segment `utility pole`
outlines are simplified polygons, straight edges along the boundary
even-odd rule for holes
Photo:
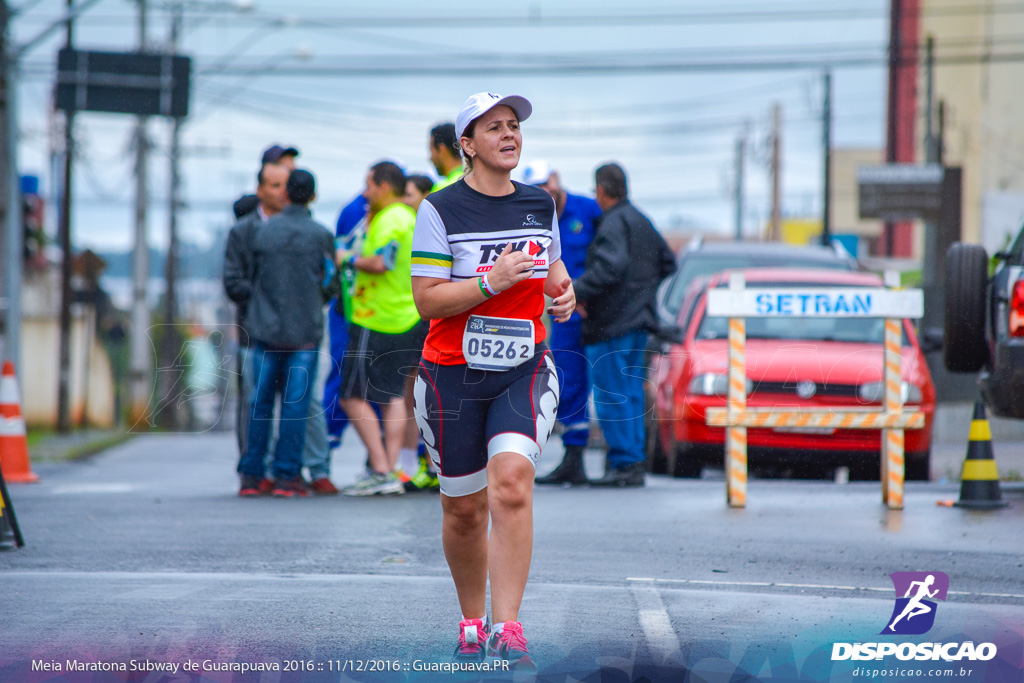
[[[75,111],[69,110],[65,112],[64,125],[63,187],[59,221],[59,241],[62,252],[61,275],[61,300],[59,318],[58,416],[57,429],[59,433],[67,433],[70,429],[70,403],[69,396],[70,374],[70,343],[71,309],[73,294],[71,285],[73,252],[71,238],[72,175],[74,151],[74,125]],[[66,48],[73,49],[73,20],[68,20],[66,27]],[[70,13],[73,0],[66,0],[67,8]]]
[[[11,360],[17,365],[20,361],[21,311],[21,295],[23,271],[23,233],[20,184],[17,157],[18,120],[17,115],[17,95],[19,64],[19,48],[14,43],[10,23],[12,12],[7,0],[0,0],[0,38],[2,45],[0,72],[0,114],[3,120],[3,168],[0,173],[4,185],[0,189],[0,197],[3,208],[3,257],[2,266],[4,273],[0,317],[3,321],[4,341],[2,352],[5,359]]]
[[[181,206],[179,165],[180,155],[180,133],[183,122],[182,117],[174,117],[171,126],[169,165],[169,186],[168,227],[169,237],[165,276],[166,277],[164,323],[160,355],[160,367],[164,370],[158,374],[166,386],[158,387],[160,397],[167,397],[179,380],[174,371],[169,371],[180,350],[182,341],[175,324],[177,308],[176,287],[178,256],[179,249],[177,224],[178,212]],[[171,32],[166,59],[176,54],[183,16],[182,2],[175,2],[172,8]],[[176,430],[180,427],[176,406],[172,403],[166,407],[167,414],[158,416],[169,429]]]
[[[769,234],[769,241],[779,241],[781,237],[781,160],[780,156],[782,129],[782,106],[777,103],[772,106],[771,122],[772,130],[770,143],[771,147],[770,153],[771,199],[771,219]]]
[[[831,70],[826,70],[824,74],[823,134],[823,194],[823,210],[821,244],[827,246],[831,244],[832,233],[831,224],[831,97]]]
[[[8,27],[10,10],[6,0],[0,0],[0,57],[2,64],[0,71],[0,159],[7,160],[7,139],[6,130],[8,126],[8,109],[7,104],[8,80],[9,44]],[[9,327],[7,320],[9,293],[9,285],[6,275],[0,282],[0,362],[7,359],[4,355],[6,333]],[[3,238],[0,242],[0,261],[6,274],[9,265],[8,251],[9,247],[7,231],[3,230]],[[6,163],[0,163],[0,188],[5,188],[9,185],[7,176],[11,171],[12,167]],[[0,193],[0,226],[5,226],[8,207],[5,193]]]
[[[150,397],[151,375],[151,350],[148,333],[150,325],[150,318],[147,306],[147,289],[149,274],[149,258],[147,234],[147,205],[148,195],[147,168],[148,155],[147,116],[138,116],[135,140],[137,185],[136,192],[135,242],[133,258],[133,290],[132,329],[129,372],[130,421],[133,426],[146,417]],[[146,0],[137,0],[139,7],[138,24],[140,53],[147,51],[147,11]]]
[[[945,268],[939,222],[933,219],[923,221],[924,243],[922,269],[922,287],[924,298],[924,316],[921,321],[922,327],[942,327],[944,323],[945,305],[945,295],[943,289],[944,272]],[[944,122],[940,123],[940,133],[936,134],[934,118],[934,36],[927,35],[925,47],[925,106],[924,155],[926,164],[935,165],[941,163],[941,128]],[[949,378],[944,368],[937,368],[931,373],[938,384],[947,384]],[[939,120],[945,116],[940,104]]]
[[[735,196],[735,237],[736,241],[744,241],[743,230],[744,196],[743,186],[744,180],[744,162],[747,130],[745,128],[743,132],[736,141]]]
[[[902,44],[901,40],[902,0],[891,0],[890,7],[890,38],[888,60],[889,71],[888,78],[887,127],[886,162],[890,164],[895,163],[897,158],[897,147],[898,93],[900,78]],[[895,251],[895,224],[891,221],[886,221],[883,228],[884,246],[884,255],[891,258]]]
[[[935,164],[938,160],[938,151],[936,147],[933,121],[934,91],[934,38],[929,34],[926,38],[925,79],[925,130],[924,134],[925,160],[926,164]],[[937,286],[936,273],[939,256],[939,245],[938,226],[934,220],[928,220],[923,223],[924,235],[924,249],[922,275],[922,285],[925,290],[926,296],[929,289],[933,289]]]

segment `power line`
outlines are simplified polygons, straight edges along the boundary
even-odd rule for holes
[[[626,64],[609,61],[560,65],[503,63],[496,59],[494,64],[464,64],[450,65],[426,64],[420,61],[389,65],[365,62],[361,64],[348,60],[344,63],[319,65],[283,66],[258,72],[262,75],[281,77],[331,78],[348,77],[430,77],[475,75],[485,73],[492,77],[498,75],[512,75],[536,77],[552,77],[569,75],[588,76],[601,76],[678,73],[703,73],[787,71],[812,71],[824,68],[841,69],[885,66],[890,62],[885,54],[820,59],[788,58],[753,60],[723,60],[717,61],[681,60]],[[934,62],[938,65],[964,65],[984,63],[1018,63],[1024,61],[1024,51],[988,54],[958,54],[937,56]],[[240,73],[254,74],[251,68],[235,67],[218,72],[228,75]],[[897,60],[903,65],[918,64],[916,59]]]
[[[527,27],[532,28],[572,26],[698,24],[731,24],[777,22],[815,22],[835,20],[884,20],[890,15],[887,5],[866,6],[824,7],[819,3],[765,9],[763,2],[744,5],[720,6],[713,11],[702,10],[673,12],[610,14],[545,14],[541,11],[510,15],[441,16],[437,14],[416,16],[388,16],[328,15],[286,18],[266,12],[256,12],[248,15],[248,19],[274,22],[292,27],[332,28],[338,26],[349,28],[414,28],[427,27],[464,28],[485,27],[498,25],[509,28]],[[1000,15],[1024,12],[1019,3],[1008,2],[979,7],[959,4],[926,8],[922,15],[952,17]],[[912,14],[909,8],[905,13]]]
[[[743,124],[749,116],[734,116],[700,119],[677,119],[661,123],[638,125],[627,122],[603,122],[599,125],[539,125],[530,127],[530,135],[545,138],[577,139],[598,136],[602,138],[641,137],[653,135],[691,135],[723,130],[733,130]],[[278,120],[283,119],[308,123],[336,129],[346,121],[345,115],[312,112],[300,103],[291,103],[289,98],[269,99],[261,96],[254,99],[248,98],[238,105],[239,110],[271,116]],[[363,127],[357,127],[348,122],[347,133],[381,133],[381,124],[388,124],[387,120],[374,119]],[[789,117],[786,126],[817,125],[818,117]],[[841,119],[845,121],[857,119],[865,115],[848,107]],[[215,102],[224,95],[215,92],[211,97]],[[198,90],[205,98],[207,94],[203,87]],[[421,116],[418,125],[430,117]],[[200,110],[200,117],[209,114]]]
[[[326,77],[462,76],[481,73],[544,76],[621,74],[679,72],[745,72],[799,70],[815,70],[823,67],[848,68],[886,66],[889,61],[886,45],[858,43],[849,45],[791,46],[771,45],[742,48],[719,47],[696,50],[659,50],[603,52],[578,51],[545,53],[491,53],[483,60],[481,56],[456,53],[431,54],[429,62],[416,55],[376,55],[372,57],[337,55],[323,58],[316,64],[289,64],[263,59],[257,63],[240,62],[236,54],[196,69],[197,75],[205,77],[239,76]],[[1015,35],[989,40],[964,38],[943,42],[935,64],[955,65],[987,62],[1012,63],[1024,59],[1022,52],[991,52],[995,47],[1018,46],[1024,43],[1024,36]],[[53,61],[24,63],[25,76],[52,75]],[[904,66],[919,63],[919,45],[906,44],[896,62]],[[962,50],[974,47],[985,51],[979,54]]]
[[[668,111],[693,110],[697,108],[710,108],[725,104],[737,105],[759,93],[770,94],[776,99],[786,88],[806,83],[807,78],[800,76],[719,92],[712,93],[693,98],[649,103],[642,103],[612,106],[561,107],[545,108],[549,113],[563,115],[648,114],[660,114]],[[256,97],[264,101],[269,99],[341,112],[347,117],[357,116],[371,119],[377,122],[408,123],[420,123],[431,115],[442,118],[451,117],[451,112],[443,107],[410,109],[374,106],[352,101],[351,97],[344,100],[331,100],[288,94],[287,98],[282,98],[280,91],[269,91],[250,87],[245,90],[246,97]],[[225,98],[234,92],[226,89],[232,86],[199,86],[206,96]]]
[[[655,48],[611,51],[577,50],[540,53],[514,53],[492,52],[467,54],[463,52],[440,51],[436,50],[429,53],[431,64],[458,63],[482,58],[508,61],[523,65],[534,64],[565,66],[590,62],[617,62],[636,59],[714,61],[730,57],[743,56],[749,59],[806,57],[810,56],[820,60],[838,59],[862,56],[875,56],[888,51],[888,43],[868,42],[794,45],[782,44],[704,46],[697,48]],[[1016,35],[991,38],[970,37],[966,36],[943,40],[939,48],[947,50],[954,48],[990,48],[1005,46],[1018,46],[1024,43],[1024,36]],[[393,66],[409,59],[409,55],[394,54],[356,58],[362,62],[371,61]],[[922,46],[908,43],[903,45],[903,59],[911,59]],[[353,56],[348,54],[322,55],[323,60],[353,60]],[[216,74],[220,70],[215,65],[202,68],[204,74]],[[214,60],[220,57],[196,55],[196,60]]]

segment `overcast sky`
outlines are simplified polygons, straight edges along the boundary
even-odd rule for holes
[[[746,126],[750,141],[746,170],[747,231],[756,231],[768,213],[767,140],[770,107],[777,101],[784,109],[783,210],[792,215],[813,215],[820,211],[822,69],[833,61],[833,142],[836,146],[881,147],[884,139],[888,3],[818,0],[697,2],[534,2],[530,3],[424,2],[354,3],[323,0],[227,2],[187,1],[180,52],[193,58],[192,103],[184,133],[183,193],[189,207],[180,220],[184,239],[204,243],[230,223],[230,205],[238,195],[253,190],[260,151],[274,141],[300,148],[300,164],[314,172],[320,185],[314,216],[332,227],[339,208],[361,190],[367,167],[381,158],[397,159],[411,172],[430,172],[426,141],[430,126],[453,118],[466,96],[482,90],[528,97],[535,114],[524,126],[524,162],[542,157],[559,169],[570,192],[591,194],[595,166],[613,159],[627,168],[633,199],[662,229],[685,227],[729,234],[733,229],[733,186],[736,139]],[[132,244],[134,212],[133,119],[119,115],[88,113],[78,116],[73,238],[76,247],[127,248]],[[24,56],[20,95],[21,172],[39,174],[46,193],[53,189],[51,94],[62,31]],[[76,23],[75,42],[78,49],[129,50],[137,45],[137,1],[101,0]],[[150,242],[166,244],[167,121],[152,120]],[[62,14],[63,0],[20,0],[30,10],[14,19],[16,39],[25,42]],[[172,2],[149,2],[149,39],[155,48],[167,44]]]

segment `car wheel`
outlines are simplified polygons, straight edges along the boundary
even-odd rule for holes
[[[930,481],[930,449],[921,453],[907,453],[905,456],[905,471],[904,473],[906,481]]]
[[[986,291],[988,280],[988,258],[984,248],[978,245],[954,243],[946,253],[945,296],[944,361],[947,371],[961,373],[973,373],[979,371],[989,361],[989,351],[985,336],[986,306]]]
[[[696,448],[689,444],[683,443],[678,443],[672,451],[672,455],[671,460],[668,464],[672,476],[679,478],[700,478],[703,467],[703,460]]]

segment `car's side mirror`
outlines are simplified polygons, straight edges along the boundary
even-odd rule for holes
[[[944,343],[944,332],[942,327],[929,327],[921,330],[919,334],[919,341],[922,352],[926,354],[942,350]]]

